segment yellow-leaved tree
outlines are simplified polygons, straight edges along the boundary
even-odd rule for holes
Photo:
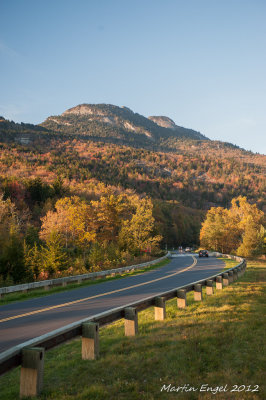
[[[153,235],[154,226],[155,220],[152,214],[153,206],[152,202],[150,198],[142,198],[144,199],[139,199],[137,203],[134,202],[136,210],[131,219],[123,221],[121,230],[119,234],[119,239],[120,245],[128,250],[133,254],[139,254],[143,250],[153,250],[157,248],[159,244],[163,237],[159,235]]]
[[[60,237],[66,249],[70,246],[85,250],[92,241],[94,241],[96,234],[95,217],[92,209],[90,205],[76,196],[74,196],[69,198],[68,197],[58,200],[55,205],[55,211],[49,211],[43,219],[42,217],[42,225],[40,233],[40,238],[47,242],[53,233],[57,233]]]
[[[232,200],[230,209],[225,209],[221,207],[212,207],[207,213],[206,218],[202,225],[200,233],[200,238],[201,246],[224,253],[235,253],[247,257],[263,253],[264,249],[265,235],[265,230],[263,226],[264,218],[264,213],[257,208],[256,204],[250,204],[245,197],[240,196]]]

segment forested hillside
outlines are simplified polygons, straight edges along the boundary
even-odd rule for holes
[[[149,252],[159,255],[159,248],[182,245],[197,245],[202,221],[210,207],[229,207],[232,198],[245,195],[250,203],[256,203],[260,209],[265,211],[265,156],[246,151],[228,143],[209,140],[197,132],[178,127],[173,121],[165,117],[146,118],[127,109],[108,105],[81,105],[65,112],[62,116],[50,117],[40,126],[28,124],[16,124],[0,117],[0,245],[1,249],[0,264],[0,274],[4,283],[85,271],[94,268],[107,268],[127,262],[133,257]],[[146,221],[146,231],[142,221]],[[67,220],[67,226],[61,228]]]

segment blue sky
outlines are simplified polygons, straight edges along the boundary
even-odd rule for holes
[[[18,122],[40,123],[50,115],[60,114],[66,109],[81,103],[108,103],[128,106],[134,111],[144,115],[167,115],[179,125],[198,130],[210,138],[228,141],[255,152],[266,153],[266,0],[53,0],[0,0],[0,64],[1,78],[0,101],[0,115]]]

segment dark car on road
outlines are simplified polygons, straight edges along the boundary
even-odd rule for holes
[[[209,255],[207,250],[200,250],[199,253],[199,257],[208,257]]]

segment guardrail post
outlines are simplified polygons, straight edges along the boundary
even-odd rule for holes
[[[67,282],[65,281],[62,282],[62,287],[66,287],[67,286]]]
[[[125,317],[124,315],[125,321],[125,336],[135,336],[138,332],[138,315],[136,309],[132,307],[126,307],[124,311]]]
[[[195,284],[194,287],[194,300],[197,301],[201,301],[202,299],[202,285],[200,284]]]
[[[89,322],[87,323],[83,323],[82,326],[82,359],[85,360],[93,360],[99,357],[99,323]]]
[[[164,320],[166,317],[165,301],[163,297],[156,297],[155,300],[155,308],[154,306],[155,314],[155,320]]]
[[[234,280],[233,271],[229,271],[228,273],[229,277],[229,283],[233,283]]]
[[[208,295],[212,295],[214,294],[213,285],[213,280],[207,280],[206,285],[206,294]]]
[[[20,379],[20,397],[26,397],[37,396],[40,392],[42,388],[43,384],[44,355],[44,348],[38,347],[34,347],[30,348],[26,348],[22,349],[22,359]]]
[[[216,279],[216,288],[217,290],[221,290],[223,289],[223,285],[222,280],[223,282],[222,276],[217,276]]]
[[[242,268],[243,272],[243,275],[245,273],[246,269],[246,261],[244,261],[243,264]]]
[[[234,269],[233,272],[233,281],[236,281],[238,278],[238,273],[236,269]]]
[[[178,308],[186,308],[187,305],[186,292],[185,290],[177,290],[177,304]]]
[[[223,280],[222,284],[223,282],[223,286],[228,286],[229,284],[229,277],[228,273],[224,273],[223,276],[222,274]]]

